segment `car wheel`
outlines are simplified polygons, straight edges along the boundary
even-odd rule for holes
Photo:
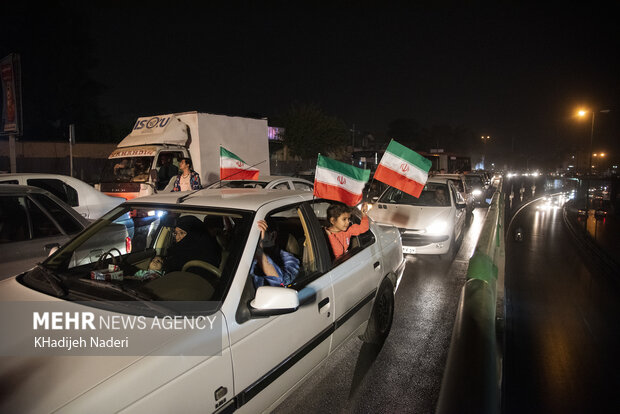
[[[384,278],[380,286],[365,333],[360,336],[363,341],[368,343],[379,344],[383,343],[388,336],[392,323],[394,311],[394,289],[392,283],[388,278]]]

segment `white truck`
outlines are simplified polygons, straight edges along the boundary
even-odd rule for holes
[[[202,185],[212,183],[219,179],[220,161],[220,146],[232,152],[241,158],[248,164],[258,168],[261,176],[270,175],[268,139],[268,125],[266,119],[256,119],[192,112],[145,117],[138,118],[130,134],[122,140],[108,158],[97,187],[100,191],[108,195],[129,199],[149,195],[166,189],[172,177],[176,176],[180,159],[186,157],[191,158],[194,170],[199,172]]]

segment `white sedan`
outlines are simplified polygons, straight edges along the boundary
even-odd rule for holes
[[[92,221],[97,219],[110,210],[125,201],[121,198],[108,196],[98,191],[93,187],[87,183],[71,176],[57,174],[37,173],[13,173],[13,174],[0,174],[0,184],[11,184],[28,185],[41,188],[48,191],[69,205],[82,216]]]
[[[368,214],[377,222],[394,225],[400,229],[402,238],[403,254],[433,254],[451,256],[455,253],[457,245],[462,239],[466,224],[466,204],[460,193],[448,178],[437,178],[431,177],[427,182],[419,198],[412,196],[393,187],[388,188],[381,196]]]
[[[313,191],[314,183],[303,178],[284,176],[263,176],[256,180],[225,180],[216,182],[210,185],[208,188],[256,188],[275,189],[296,190]]]
[[[370,223],[370,230],[352,238],[349,251],[333,261],[324,232],[325,212],[330,202],[313,198],[312,192],[253,189],[214,189],[195,192],[154,195],[129,201],[104,216],[30,272],[0,282],[0,310],[20,306],[0,321],[6,341],[0,342],[0,375],[12,390],[0,400],[0,412],[127,412],[136,413],[241,411],[253,413],[272,410],[346,340],[360,336],[367,342],[380,343],[389,334],[394,310],[394,294],[405,265],[398,228]],[[111,250],[91,264],[76,266],[72,260],[76,250],[93,240],[110,223],[128,213],[151,219],[140,223],[147,227],[144,247],[123,255]],[[289,276],[284,286],[276,286],[255,269],[266,253],[280,269],[287,269]],[[84,339],[69,350],[46,338]],[[45,312],[58,310],[60,321]],[[260,231],[264,219],[268,225],[267,231]]]

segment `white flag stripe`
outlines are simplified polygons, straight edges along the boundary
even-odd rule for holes
[[[380,162],[380,164],[410,179],[423,184],[427,181],[428,177],[428,173],[424,171],[415,165],[389,152],[385,152]],[[407,170],[403,172],[403,165],[409,166]]]
[[[226,169],[233,168],[245,168],[249,167],[249,165],[241,162],[238,160],[233,158],[223,157],[222,157],[220,161],[221,161],[221,167]]]
[[[325,184],[341,187],[352,193],[358,194],[362,193],[365,185],[364,181],[355,180],[355,179],[338,172],[318,166],[317,165],[315,176],[316,180]],[[338,176],[344,177],[346,181],[345,184],[341,184],[338,180]]]

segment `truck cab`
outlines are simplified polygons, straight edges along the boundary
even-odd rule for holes
[[[177,175],[179,160],[183,158],[191,158],[187,147],[190,141],[189,128],[174,115],[159,116],[138,118],[131,133],[119,143],[117,148],[110,154],[102,172],[98,190],[108,195],[123,198],[127,200],[152,194],[165,188],[171,179]]]

